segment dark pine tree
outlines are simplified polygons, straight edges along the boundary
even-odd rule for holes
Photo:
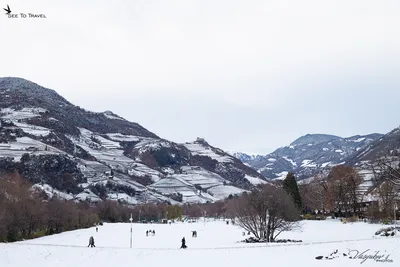
[[[296,179],[293,173],[288,173],[286,177],[283,182],[283,188],[292,198],[295,205],[298,209],[300,211],[302,211],[302,201],[298,186]]]

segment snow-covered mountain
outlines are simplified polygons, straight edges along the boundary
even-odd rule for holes
[[[88,200],[95,201],[102,199],[116,199],[130,203],[156,202],[187,203],[214,201],[248,190],[260,183],[266,183],[266,180],[260,173],[245,165],[238,159],[210,145],[203,139],[199,138],[194,142],[179,144],[163,139],[136,123],[130,122],[110,111],[100,112],[90,112],[72,104],[52,90],[44,88],[32,82],[19,78],[0,78],[0,172],[10,172],[16,169],[25,177],[32,181],[37,188],[41,188],[50,196],[55,194],[66,199]]]
[[[269,179],[281,179],[285,177],[288,172],[293,172],[298,179],[307,178],[314,174],[339,164],[343,164],[349,161],[351,157],[357,153],[362,151],[377,140],[382,137],[382,134],[359,135],[346,138],[332,135],[316,134],[308,134],[297,139],[288,146],[282,147],[269,154],[264,156],[252,157],[247,158],[241,154],[240,158],[243,162],[255,169],[265,177]]]
[[[241,152],[233,151],[227,151],[227,153],[236,158],[240,160],[247,165],[248,165],[247,162],[257,159],[259,157],[263,157],[259,155],[245,153]]]
[[[369,144],[363,149],[358,151],[349,157],[348,163],[354,165],[361,165],[366,162],[379,158],[383,156],[393,155],[400,156],[400,127],[397,127],[388,133],[382,136],[374,142]]]

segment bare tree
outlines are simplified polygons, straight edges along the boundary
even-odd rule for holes
[[[297,221],[299,218],[299,212],[296,208],[291,197],[281,188],[270,185],[263,185],[256,190],[248,194],[244,194],[239,198],[232,201],[236,201],[236,212],[238,225],[250,232],[259,240],[264,240],[267,242],[273,242],[281,232],[290,230],[295,226]]]
[[[381,157],[377,160],[373,162],[368,166],[370,170],[372,170],[373,173],[375,177],[376,177],[375,173],[381,176],[380,178],[390,182],[397,186],[400,186],[400,157],[398,156],[384,156],[386,157]]]
[[[360,191],[360,186],[363,182],[362,177],[358,173],[355,168],[349,166],[343,165],[339,165],[334,167],[333,167],[331,171],[328,176],[327,182],[327,199],[331,207],[338,210],[342,212],[346,210],[350,207],[352,208],[353,214],[356,213],[361,194]]]
[[[383,216],[389,217],[393,206],[398,197],[400,186],[400,173],[399,158],[396,156],[385,156],[387,157],[382,157],[368,165],[368,168],[371,172],[372,176],[372,180],[374,188],[371,191],[372,194],[377,196],[384,215]]]
[[[325,175],[320,174],[313,178],[310,182],[305,184],[301,184],[299,187],[300,192],[306,212],[310,212],[314,210],[325,210],[326,208],[327,189],[328,187]]]

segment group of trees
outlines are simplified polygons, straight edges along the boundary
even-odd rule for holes
[[[175,219],[182,216],[182,208],[179,206],[171,206],[165,203],[136,205],[137,206],[130,206],[114,201],[105,200],[97,203],[79,202],[63,200],[55,198],[50,198],[42,191],[38,189],[32,188],[32,184],[26,179],[20,176],[18,172],[0,175],[0,242],[10,242],[58,233],[65,231],[89,227],[97,224],[101,222],[129,222],[130,216],[133,216],[134,221],[143,220],[159,220],[166,217],[167,212],[169,218]]]
[[[310,183],[306,183],[300,186],[300,192],[305,209],[309,212],[313,210],[322,210],[331,212],[338,216],[348,216],[363,215],[376,218],[388,218],[393,216],[393,210],[394,204],[398,201],[400,190],[400,173],[399,160],[385,157],[371,163],[363,169],[363,177],[356,168],[343,165],[334,166],[327,176],[316,176]]]
[[[333,167],[326,177],[321,176],[317,177],[309,183],[304,184],[300,186],[300,190],[307,212],[310,212],[314,210],[335,212],[337,216],[358,215],[360,212],[360,202],[362,202],[362,198],[365,191],[361,187],[364,181],[355,168],[344,165],[338,165]]]
[[[0,179],[0,241],[14,241],[46,235],[74,229],[88,227],[100,221],[94,209],[85,203],[76,203],[63,201],[55,199],[47,199],[43,192],[37,191],[32,189],[30,184],[16,173],[14,173]]]

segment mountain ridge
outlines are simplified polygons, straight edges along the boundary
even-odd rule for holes
[[[323,134],[307,134],[298,138],[287,146],[281,147],[272,152],[264,156],[248,157],[241,155],[240,157],[248,166],[252,167],[269,179],[281,179],[285,177],[288,172],[293,172],[298,179],[304,179],[337,165],[346,163],[356,152],[361,151],[385,135],[377,133],[363,135],[356,135],[344,138],[335,135]]]
[[[45,88],[37,84],[21,78],[0,78],[0,171],[7,172],[17,169],[38,188],[42,188],[48,194],[76,200],[98,201],[102,199],[114,199],[132,204],[152,202],[187,203],[202,203],[216,201],[249,190],[258,184],[268,182],[262,175],[222,150],[212,146],[200,138],[192,142],[180,144],[161,138],[140,125],[129,121],[110,111],[92,112],[71,104],[54,90]]]

